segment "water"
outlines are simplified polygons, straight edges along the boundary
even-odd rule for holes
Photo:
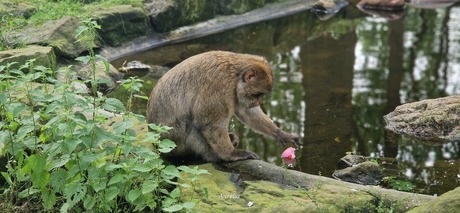
[[[138,60],[144,63],[171,67],[190,56],[209,50],[224,50],[261,55],[268,59],[273,68],[276,80],[274,91],[264,100],[263,109],[282,129],[302,136],[303,148],[297,152],[295,169],[308,173],[330,177],[336,168],[337,161],[347,153],[353,153],[385,160],[387,173],[400,179],[406,179],[417,185],[416,192],[439,195],[460,185],[460,142],[453,142],[438,146],[425,145],[419,141],[385,132],[383,116],[400,104],[425,99],[460,94],[460,7],[458,3],[450,7],[441,9],[418,9],[408,5],[402,19],[394,20],[367,16],[350,5],[330,20],[322,21],[309,12],[246,26],[215,35],[154,49],[126,57],[112,62],[119,67],[125,61]],[[240,137],[241,143],[239,148],[255,151],[263,160],[281,165],[280,155],[284,149],[275,141],[250,131],[235,120],[230,126]],[[135,104],[137,112],[145,114],[146,101],[138,100]],[[144,78],[146,84],[145,95],[149,94],[155,79]],[[120,97],[123,92],[118,90],[114,95]]]

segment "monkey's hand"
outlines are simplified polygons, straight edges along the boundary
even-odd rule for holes
[[[298,149],[301,144],[300,145],[300,140],[298,135],[292,134],[287,133],[281,130],[279,130],[275,132],[274,137],[276,139],[280,142],[283,147],[288,147],[286,146],[290,143],[292,144]]]
[[[256,154],[250,151],[242,150],[238,149],[234,149],[231,155],[232,158],[231,161],[245,160],[248,159],[254,159],[258,160],[259,158]]]

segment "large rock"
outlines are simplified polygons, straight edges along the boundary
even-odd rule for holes
[[[56,57],[54,52],[51,47],[47,47],[32,45],[24,48],[8,50],[4,51],[0,51],[0,64],[5,66],[9,63],[18,62],[9,69],[13,69],[18,68],[25,64],[28,60],[35,59],[34,64],[36,66],[42,65],[43,66],[48,67],[54,70],[56,66]],[[23,70],[26,71],[28,70]]]
[[[422,205],[411,210],[407,213],[458,213],[460,210],[460,187],[457,187],[457,188],[451,191],[445,193],[438,198],[429,202],[422,204]]]
[[[12,16],[16,17],[21,16],[25,18],[29,18],[33,13],[36,9],[31,5],[26,2],[22,1],[19,1],[15,2],[2,0],[1,2],[0,0],[0,19],[3,19],[4,16]]]
[[[431,144],[437,144],[447,142],[454,140],[460,140],[460,96],[451,96],[447,97],[435,99],[430,99],[406,104],[399,106],[392,112],[384,116],[386,123],[386,129],[399,134],[405,134],[427,142]]]
[[[145,6],[148,11],[153,29],[157,32],[166,32],[179,27],[213,18],[215,15],[215,7],[216,1],[212,0],[149,0],[145,2]]]
[[[383,178],[383,174],[382,169],[377,163],[368,161],[361,163],[335,171],[332,177],[345,181],[365,185],[378,185]]]
[[[151,29],[148,16],[141,8],[134,7],[130,5],[121,5],[116,7],[105,8],[95,12],[94,15],[95,20],[101,25],[101,29],[99,32],[100,37],[105,45],[118,46],[127,41],[146,35]]]
[[[74,58],[87,49],[85,45],[77,41],[75,37],[75,31],[81,24],[79,18],[73,17],[65,17],[58,20],[49,21],[42,25],[37,27],[28,27],[21,31],[12,33],[11,35],[8,35],[7,42],[13,45],[16,44],[36,44],[52,46],[54,49],[57,55],[62,56],[68,58]]]

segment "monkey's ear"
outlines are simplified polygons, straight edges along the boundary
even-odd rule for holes
[[[254,70],[250,69],[246,71],[243,75],[243,81],[246,83],[250,82],[254,80],[256,74]]]

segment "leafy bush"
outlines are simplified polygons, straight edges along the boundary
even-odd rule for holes
[[[77,82],[69,80],[75,75],[68,67],[54,70],[41,66],[34,66],[34,59],[17,69],[12,69],[12,63],[0,67],[0,144],[2,155],[7,158],[6,171],[1,173],[7,184],[3,190],[2,198],[14,207],[29,202],[42,205],[45,210],[49,210],[59,208],[61,212],[87,210],[91,209],[95,212],[137,211],[146,209],[168,211],[191,210],[197,201],[193,200],[184,202],[179,199],[181,187],[192,187],[177,182],[180,177],[180,170],[196,176],[207,171],[183,166],[177,167],[165,164],[160,157],[160,153],[167,153],[175,147],[174,143],[168,139],[160,140],[160,135],[171,128],[149,124],[152,131],[143,136],[134,131],[135,127],[143,124],[145,120],[143,116],[130,112],[118,99],[105,97],[95,89],[98,82],[95,77],[87,82],[93,89],[93,96],[83,96],[81,91],[73,85]],[[77,32],[81,42],[88,42],[89,48],[98,24],[88,19]],[[121,83],[130,93],[133,99],[142,85],[140,79],[130,78]],[[93,64],[102,57],[95,55],[90,47],[90,55],[78,60]],[[57,75],[66,77],[64,81],[55,80]]]

